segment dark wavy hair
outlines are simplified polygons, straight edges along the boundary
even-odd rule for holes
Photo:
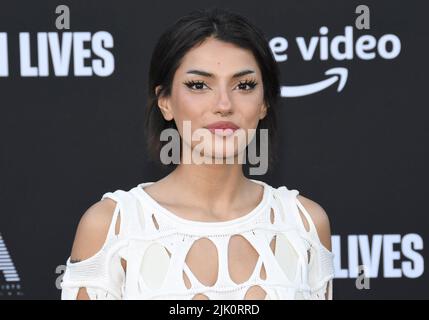
[[[253,54],[261,71],[264,90],[264,100],[268,108],[266,116],[259,121],[255,136],[257,149],[259,151],[259,129],[268,129],[269,142],[269,169],[277,160],[276,155],[277,127],[275,110],[280,95],[279,74],[279,69],[268,43],[262,31],[243,16],[225,9],[217,8],[195,10],[182,17],[166,29],[157,42],[151,57],[148,84],[148,98],[145,116],[145,133],[147,140],[147,146],[151,159],[161,164],[159,157],[161,148],[168,142],[160,140],[160,135],[163,130],[169,128],[177,129],[174,120],[166,121],[158,107],[158,97],[164,96],[170,96],[174,74],[180,65],[182,59],[189,50],[203,42],[206,38],[213,37],[218,40],[233,44],[241,48],[250,50]],[[155,89],[159,84],[161,87],[157,95]]]

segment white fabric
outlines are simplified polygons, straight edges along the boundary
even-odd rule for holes
[[[248,289],[257,285],[267,293],[265,299],[332,299],[333,254],[322,245],[310,216],[296,196],[300,193],[294,189],[290,190],[283,186],[275,189],[263,181],[251,180],[264,186],[263,200],[251,212],[239,218],[222,222],[201,222],[181,218],[163,207],[144,191],[144,187],[154,182],[141,183],[128,191],[120,190],[106,193],[101,197],[114,199],[117,204],[105,244],[94,256],[81,262],[71,263],[69,256],[62,284],[62,299],[76,299],[79,288],[85,287],[91,299],[191,299],[198,294],[202,294],[211,299],[244,299]],[[204,286],[185,263],[186,255],[195,241],[202,238],[207,238],[215,244],[218,254],[218,277],[214,286]],[[228,270],[228,241],[232,235],[241,235],[253,246],[259,255],[254,272],[246,282],[237,285],[230,277]],[[298,208],[302,211],[310,227],[309,232],[305,229]],[[115,226],[117,217],[120,216],[120,231],[115,235]],[[269,244],[276,235],[276,245],[274,253]],[[125,259],[127,263],[126,273],[122,268],[120,259]],[[265,268],[266,278],[262,279],[259,274],[262,266]],[[185,285],[183,273],[185,273],[191,284],[190,288]],[[271,222],[271,208],[274,213],[274,223]]]

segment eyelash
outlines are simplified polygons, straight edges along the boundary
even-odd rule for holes
[[[253,80],[244,80],[246,81],[242,81],[237,85],[248,85],[250,88],[246,90],[242,90],[245,91],[250,91],[255,88],[255,87],[257,84],[257,82]],[[199,91],[203,89],[193,89],[192,87],[197,84],[202,84],[206,85],[204,81],[195,81],[191,80],[183,83],[189,88],[193,90],[196,90]]]

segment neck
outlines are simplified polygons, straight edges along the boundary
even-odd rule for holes
[[[239,205],[240,201],[245,198],[245,194],[249,189],[248,179],[243,174],[242,164],[236,161],[232,164],[179,164],[175,170],[169,175],[175,185],[180,187],[181,192],[186,197],[190,197],[194,199],[196,205],[207,208],[208,211],[217,212],[222,212],[233,206]]]

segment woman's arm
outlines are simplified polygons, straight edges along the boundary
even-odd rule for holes
[[[75,236],[70,257],[71,262],[78,262],[90,258],[100,250],[105,242],[116,204],[116,202],[108,198],[106,198],[90,206],[80,219]],[[77,296],[77,300],[88,300],[90,299],[85,288],[80,288]],[[115,234],[119,232],[120,217],[118,217],[115,228]]]
[[[317,203],[301,195],[297,195],[298,199],[307,211],[311,218],[317,230],[317,233],[321,243],[325,247],[330,251],[332,251],[331,242],[331,233],[330,222],[327,214],[325,210]],[[324,297],[329,300],[332,295],[332,280],[331,279]],[[305,227],[308,232],[309,226],[308,222],[303,213],[299,210],[302,219]]]
[[[325,210],[317,203],[301,195],[297,195],[298,199],[310,215],[314,224],[315,224],[319,238],[322,244],[330,251],[332,250],[331,245],[331,235],[330,222],[327,214]],[[300,214],[304,224],[306,230],[309,230],[309,225],[305,217],[300,210]]]

